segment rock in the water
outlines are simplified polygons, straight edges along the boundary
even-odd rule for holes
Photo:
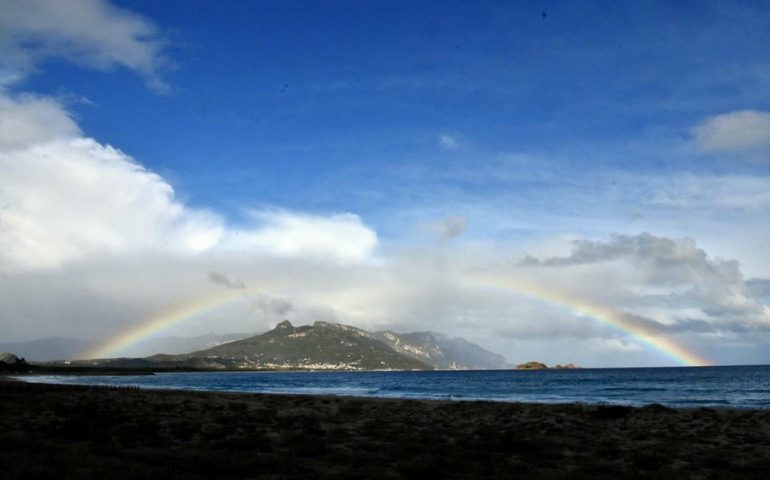
[[[517,365],[515,369],[522,370],[529,370],[548,369],[547,365],[541,362],[531,361],[526,363]]]

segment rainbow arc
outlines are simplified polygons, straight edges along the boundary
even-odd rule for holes
[[[529,298],[565,308],[580,317],[589,317],[612,326],[631,335],[642,343],[657,351],[661,352],[678,363],[687,366],[700,366],[711,365],[710,361],[693,351],[643,324],[636,321],[629,315],[570,294],[518,279],[503,276],[481,275],[469,275],[465,278],[470,286],[490,288]],[[127,348],[151,337],[161,331],[227,305],[246,299],[247,292],[240,290],[227,290],[227,291],[169,307],[120,332],[99,347],[82,353],[80,358],[106,358],[115,356]]]
[[[658,351],[680,364],[687,366],[707,366],[713,364],[709,360],[648,326],[640,323],[627,314],[598,304],[562,291],[544,287],[535,283],[505,276],[482,275],[476,274],[467,276],[470,285],[486,287],[529,298],[568,309],[577,316],[589,317],[611,326],[629,334],[641,343]]]

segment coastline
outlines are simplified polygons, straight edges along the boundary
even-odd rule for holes
[[[656,405],[641,408],[601,405],[501,403],[497,402],[425,400],[150,390],[11,382],[0,377],[0,462],[4,467],[3,478],[145,478],[149,477],[180,478],[453,478],[764,478],[770,457],[770,410],[696,408],[673,409]]]

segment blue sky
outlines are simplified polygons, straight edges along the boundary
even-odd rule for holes
[[[614,168],[644,173],[644,171],[755,171],[758,165],[728,163],[685,151],[690,129],[706,116],[745,108],[762,109],[769,105],[762,85],[769,46],[758,33],[767,30],[767,18],[714,4],[645,5],[531,2],[469,5],[453,2],[413,6],[412,2],[292,3],[237,2],[222,9],[200,1],[181,6],[157,1],[120,4],[157,23],[168,46],[165,53],[170,69],[160,69],[171,93],[162,96],[148,90],[139,76],[118,68],[112,72],[85,70],[81,66],[55,57],[40,66],[43,72],[28,78],[22,88],[55,95],[83,97],[90,102],[71,106],[86,133],[120,148],[167,177],[194,205],[214,205],[236,220],[243,202],[282,205],[311,210],[376,210],[382,208],[380,198],[373,201],[360,192],[387,189],[391,200],[411,202],[404,176],[421,176],[415,167],[452,172],[513,153],[537,156],[564,172]],[[440,136],[454,137],[462,147],[454,151],[441,150]],[[406,178],[410,190],[418,187],[424,178]],[[459,178],[443,187],[463,186]],[[341,182],[352,184],[336,194]]]
[[[4,167],[9,181],[1,191],[6,231],[5,282],[21,285],[33,277],[53,287],[43,294],[52,302],[70,288],[93,304],[118,300],[132,306],[108,321],[92,311],[94,335],[108,337],[158,308],[199,294],[213,285],[172,286],[150,258],[162,258],[180,272],[203,280],[212,271],[258,285],[279,260],[321,272],[345,286],[331,293],[319,283],[289,277],[280,289],[266,293],[294,304],[295,322],[321,315],[366,327],[429,328],[465,335],[514,359],[519,351],[541,357],[578,339],[586,344],[570,355],[589,365],[645,365],[666,362],[619,333],[593,328],[562,335],[574,317],[570,312],[542,312],[523,299],[487,300],[456,293],[463,271],[504,268],[500,275],[547,279],[553,288],[580,294],[624,312],[658,322],[661,331],[699,321],[700,330],[677,329],[678,340],[725,363],[770,361],[760,348],[770,331],[766,278],[770,277],[770,226],[770,88],[770,17],[760,2],[366,2],[181,2],[69,0],[61,3],[4,1],[9,15],[0,23],[1,89],[8,132],[29,131],[23,146],[46,146],[60,163],[48,165],[9,139]],[[9,329],[16,340],[65,330],[43,309],[5,297],[0,304],[5,311],[40,319],[34,327]],[[123,268],[124,294],[102,292],[105,265]],[[82,158],[49,142],[64,137],[96,142]],[[245,329],[244,323],[201,320],[195,332]],[[278,319],[251,309],[248,326],[266,328]],[[74,287],[64,288],[68,270],[89,273]],[[400,287],[423,274],[430,276],[408,296]],[[672,272],[670,249],[690,259]],[[449,296],[456,300],[442,313],[430,313]],[[166,287],[150,284],[151,294],[136,286],[150,278]],[[69,207],[71,192],[92,192]],[[545,273],[524,264],[521,259],[537,259]],[[83,184],[85,171],[105,182]],[[582,264],[586,249],[604,252]],[[369,278],[353,296],[350,290],[362,276]],[[542,317],[545,325],[535,335],[530,327]],[[53,192],[30,202],[35,191]],[[384,282],[394,289],[375,293]],[[724,266],[739,261],[736,272]]]

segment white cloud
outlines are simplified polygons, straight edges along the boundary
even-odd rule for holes
[[[28,97],[15,98],[0,94],[0,206],[0,266],[3,270],[52,268],[98,255],[125,255],[140,252],[165,252],[173,254],[195,254],[217,246],[225,250],[242,250],[254,255],[309,258],[335,262],[358,262],[368,259],[377,244],[377,234],[364,225],[358,216],[348,213],[324,216],[273,210],[254,213],[255,225],[237,229],[227,229],[221,219],[211,212],[189,208],[174,198],[174,189],[160,176],[144,168],[123,152],[84,136],[60,104],[50,98]]]
[[[295,257],[342,262],[359,262],[368,259],[377,244],[377,236],[375,232],[364,225],[358,215],[346,213],[323,216],[290,212],[281,210],[253,212],[253,217],[261,223],[257,228],[231,231],[225,241],[225,248],[255,252],[286,257]]]
[[[738,152],[756,149],[770,146],[770,113],[756,110],[740,110],[709,117],[693,129],[696,145],[706,152]]]
[[[215,245],[222,233],[221,221],[214,215],[205,211],[189,209],[174,199],[174,189],[160,177],[144,168],[120,151],[79,135],[79,130],[60,106],[50,99],[16,100],[2,96],[0,102],[0,176],[4,179],[0,186],[0,256],[2,269],[54,267],[95,254],[118,254],[144,249],[160,249],[171,252],[198,252]],[[19,136],[13,136],[14,126],[18,126]]]
[[[16,99],[0,94],[0,151],[4,152],[18,148],[24,148],[30,145],[75,138],[81,135],[80,129],[60,104],[50,98],[24,95]]]
[[[733,322],[756,326],[770,322],[763,299],[755,293],[745,281],[737,261],[712,258],[691,239],[672,239],[644,233],[635,236],[615,235],[608,241],[574,241],[572,251],[568,256],[548,258],[540,261],[530,258],[515,275],[534,279],[539,283],[569,292],[576,297],[596,301],[600,304],[619,309],[637,317],[634,321],[661,332],[717,330],[723,328],[733,329]]]
[[[442,149],[447,150],[457,150],[461,148],[461,144],[459,140],[455,137],[451,135],[447,134],[441,134],[439,138],[439,145]]]
[[[22,78],[25,73],[46,57],[60,57],[96,68],[103,69],[119,66],[137,71],[145,77],[149,85],[159,90],[164,90],[168,88],[161,78],[161,72],[168,62],[163,53],[164,43],[156,26],[148,19],[102,0],[0,0],[0,54],[2,70],[0,81],[8,82]]]
[[[0,295],[0,330],[10,338],[31,338],[59,333],[88,337],[118,331],[171,306],[221,293],[223,283],[249,294],[246,285],[257,289],[272,285],[298,292],[292,300],[293,318],[311,322],[313,315],[333,319],[344,303],[327,302],[325,293],[334,292],[359,276],[348,268],[370,258],[378,236],[356,215],[347,213],[324,216],[274,210],[255,212],[253,225],[230,229],[216,213],[190,208],[175,198],[172,186],[121,151],[85,136],[60,103],[48,97],[0,95]],[[257,331],[267,327],[265,319],[253,317],[260,314],[243,306],[209,315],[194,334],[209,331]],[[343,307],[339,318],[349,318]],[[233,272],[231,277],[216,272]]]

